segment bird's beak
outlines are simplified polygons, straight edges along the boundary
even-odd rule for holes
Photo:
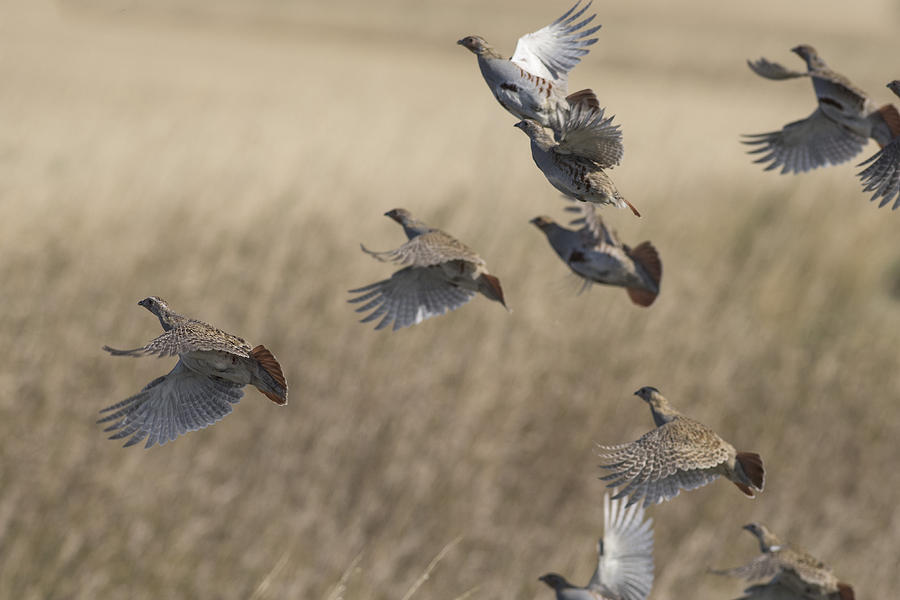
[[[520,121],[514,124],[514,127],[525,130],[524,129],[525,125],[524,119],[523,121]]]
[[[464,45],[464,39],[461,39],[457,41],[458,46],[459,45]]]

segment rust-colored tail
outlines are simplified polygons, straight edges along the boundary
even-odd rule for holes
[[[259,381],[254,382],[257,388],[265,395],[277,404],[282,405],[287,404],[287,396],[288,386],[279,363],[272,353],[261,344],[251,350],[250,354],[256,360],[263,370],[262,376]]]
[[[487,273],[483,273],[478,280],[478,287],[480,292],[490,299],[500,302],[505,308],[508,308],[505,303],[503,291],[498,278]]]
[[[624,198],[618,198],[623,201],[631,210],[635,216],[640,217],[641,217],[641,215],[637,209],[630,202]]]
[[[566,98],[572,108],[581,105],[589,109],[596,110],[600,109],[599,101],[594,92],[590,89],[583,89],[567,96]]]
[[[765,473],[761,457],[757,453],[742,452],[738,452],[736,457],[738,465],[752,486],[752,489],[745,485],[735,482],[741,491],[750,497],[754,497],[756,492],[762,492],[764,488],[765,478]]]
[[[625,288],[629,296],[634,303],[643,306],[650,306],[657,297],[662,275],[662,266],[657,252],[650,241],[645,241],[633,249],[625,247],[626,252],[646,273],[656,286],[657,291],[655,292],[640,288]]]
[[[855,600],[855,594],[852,587],[848,584],[842,582],[838,582],[837,586],[839,594],[841,600]]]

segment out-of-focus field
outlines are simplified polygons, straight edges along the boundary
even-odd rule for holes
[[[596,287],[584,295],[529,219],[543,213],[562,219],[562,201],[532,163],[527,140],[490,95],[471,55],[454,41],[477,32],[511,54],[517,35],[541,27],[569,7],[560,2],[308,2],[18,1],[0,5],[0,329],[7,353],[0,365],[0,596],[7,598],[402,598],[445,544],[461,536],[414,595],[420,598],[510,598],[551,598],[537,576],[556,570],[583,584],[593,571],[604,490],[592,444],[629,442],[653,426],[648,409],[631,393],[642,385],[656,385],[682,410],[712,426],[739,448],[761,452],[768,470],[766,493],[750,501],[724,480],[654,508],[658,599],[736,597],[742,584],[705,574],[709,566],[731,566],[756,555],[756,544],[740,525],[757,519],[826,560],[865,598],[893,598],[898,588],[900,459],[900,215],[867,202],[851,164],[794,177],[761,172],[738,142],[738,134],[773,130],[813,111],[808,81],[772,82],[754,76],[743,61],[762,56],[801,68],[789,48],[805,41],[880,102],[895,100],[883,84],[900,76],[900,8],[886,0],[828,10],[821,2],[595,2],[603,28],[591,52],[572,74],[570,89],[592,86],[623,128],[627,154],[612,176],[645,217],[606,208],[602,213],[627,242],[652,239],[664,261],[663,293],[649,310],[632,306],[622,290]],[[95,421],[98,412],[171,369],[172,360],[110,358],[100,346],[134,347],[159,334],[158,322],[135,303],[155,293],[181,311],[273,349],[291,383],[289,406],[280,409],[251,388],[230,418],[150,452],[108,441]],[[383,278],[392,270],[358,251],[399,246],[403,232],[381,213],[402,206],[476,248],[503,282],[511,314],[481,297],[451,314],[393,334],[359,324],[345,290]]]

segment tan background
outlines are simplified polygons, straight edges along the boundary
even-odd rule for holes
[[[739,526],[758,519],[830,562],[861,598],[892,598],[898,586],[900,458],[900,304],[900,215],[867,202],[851,164],[791,178],[761,171],[738,144],[739,133],[767,131],[809,114],[814,107],[808,81],[772,82],[755,77],[743,62],[762,55],[800,69],[790,47],[806,41],[879,101],[896,101],[883,84],[900,76],[900,8],[885,0],[824,9],[821,2],[597,2],[599,41],[571,77],[571,89],[592,86],[623,128],[627,154],[612,176],[645,217],[607,208],[602,212],[627,242],[652,239],[664,260],[663,294],[648,311],[632,306],[621,289],[596,288],[583,295],[529,219],[543,213],[562,219],[562,202],[532,163],[526,139],[487,91],[472,56],[454,41],[475,32],[510,54],[518,35],[544,25],[567,9],[567,2],[287,2],[88,0],[13,2],[0,3],[0,328],[7,351],[0,367],[0,596],[22,598],[334,598],[343,573],[347,599],[401,598],[445,545],[459,536],[415,598],[478,598],[551,598],[537,576],[554,569],[583,584],[593,570],[603,491],[591,444],[628,442],[651,428],[650,412],[631,392],[655,384],[682,410],[714,427],[741,449],[760,451],[768,469],[767,490],[753,502],[722,480],[654,508],[657,576],[651,598],[733,598],[742,585],[704,572],[751,558],[757,546]],[[171,360],[111,358],[100,346],[134,347],[158,334],[158,323],[135,303],[150,293],[164,296],[176,309],[273,348],[291,381],[290,404],[281,410],[252,389],[228,419],[163,447],[122,449],[93,424],[99,409],[124,398],[172,367]],[[386,276],[391,270],[359,252],[359,241],[379,250],[399,245],[403,232],[381,214],[398,205],[451,232],[481,252],[504,285],[512,314],[480,297],[454,313],[391,335],[357,323],[345,291]]]

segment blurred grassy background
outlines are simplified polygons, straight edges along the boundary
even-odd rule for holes
[[[62,0],[56,3],[19,1],[0,4],[0,332],[12,350],[0,367],[0,595],[12,598],[326,598],[346,571],[347,599],[400,598],[445,544],[460,536],[416,596],[452,599],[477,586],[477,598],[551,598],[537,576],[554,569],[583,584],[593,572],[603,490],[591,444],[630,442],[653,425],[646,406],[630,394],[642,385],[656,385],[682,410],[712,426],[740,449],[760,451],[768,469],[767,491],[753,502],[722,481],[655,508],[657,578],[653,599],[736,597],[742,584],[705,575],[708,566],[730,566],[756,555],[756,544],[739,526],[757,519],[831,563],[861,598],[890,598],[900,584],[894,564],[900,552],[898,350],[900,339],[900,215],[867,202],[851,164],[792,178],[764,172],[744,154],[738,134],[772,130],[812,112],[809,82],[768,82],[753,75],[743,61],[762,56],[801,68],[789,48],[805,41],[879,101],[896,100],[883,85],[898,76],[900,8],[888,0],[860,1],[853,9],[827,10],[819,2],[597,2],[600,39],[571,77],[571,90],[592,86],[623,128],[627,154],[612,176],[644,218],[605,208],[604,214],[627,242],[652,239],[664,261],[663,293],[648,311],[632,306],[622,290],[596,287],[584,296],[529,219],[541,213],[561,218],[561,200],[532,163],[527,140],[489,94],[472,55],[454,43],[465,34],[480,34],[510,54],[519,35],[544,25],[568,8],[568,2],[361,2]],[[227,420],[160,448],[123,450],[94,424],[97,412],[171,369],[171,361],[114,359],[99,350],[103,344],[131,347],[158,335],[158,323],[135,303],[151,293],[167,298],[175,309],[272,348],[291,383],[290,405],[280,410],[252,389]],[[476,248],[503,282],[512,314],[481,298],[453,313],[391,335],[357,323],[345,290],[385,277],[391,270],[359,252],[359,241],[379,250],[399,245],[403,233],[381,213],[402,206]]]

